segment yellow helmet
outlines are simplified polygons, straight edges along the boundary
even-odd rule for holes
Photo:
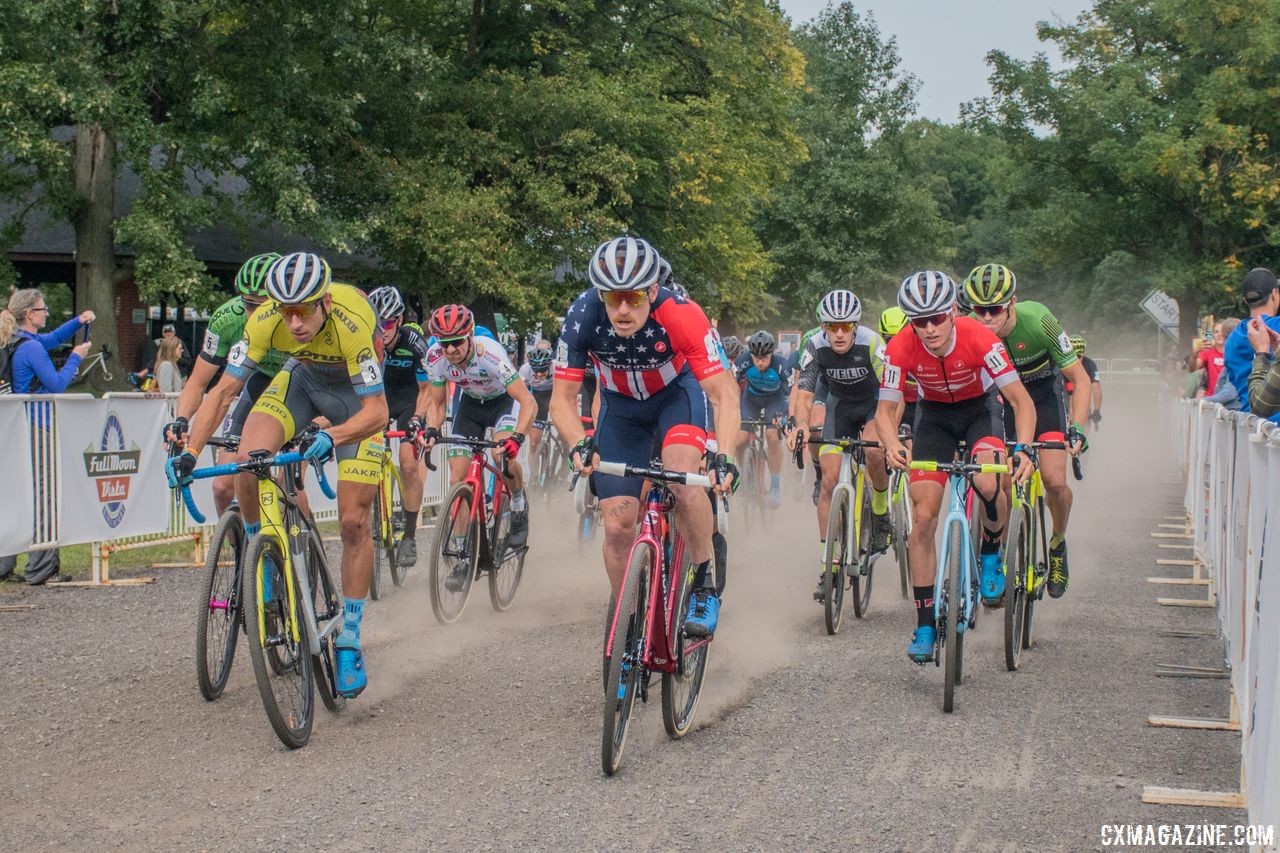
[[[882,337],[887,340],[900,331],[907,325],[908,319],[904,311],[896,306],[891,306],[881,313],[879,321],[879,331]]]

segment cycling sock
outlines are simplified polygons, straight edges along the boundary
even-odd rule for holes
[[[707,591],[715,594],[715,585],[713,573],[711,570],[712,560],[707,560],[697,566],[694,577],[692,586],[695,591]]]
[[[1050,550],[1058,550],[1065,543],[1065,534],[1055,532],[1050,539]]]
[[[261,530],[261,522],[253,523],[248,523],[246,522],[244,526],[245,530],[246,538],[250,538],[258,534]]]
[[[881,515],[888,511],[888,489],[880,490],[872,488],[872,509],[874,514]]]
[[[406,535],[413,536],[416,532],[418,516],[420,514],[416,511],[412,512],[406,510],[402,510],[402,514]]]
[[[336,643],[337,647],[360,647],[360,630],[366,599],[346,598],[344,602],[344,615],[343,628]]]
[[[1002,530],[994,532],[990,531],[984,526],[982,530],[982,539],[980,553],[983,554],[997,553],[1000,548],[1000,538],[1003,532]]]
[[[935,623],[934,618],[934,586],[913,586],[913,594],[917,617],[918,627],[928,626],[933,627]]]
[[[772,474],[770,484],[772,490],[778,490],[780,487],[780,474]]]
[[[511,509],[515,512],[523,512],[526,508],[526,500],[524,490],[512,494],[511,503]]]

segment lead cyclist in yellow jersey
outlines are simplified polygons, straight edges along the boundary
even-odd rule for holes
[[[351,699],[368,685],[359,638],[362,616],[372,574],[373,548],[370,532],[371,507],[380,477],[381,447],[380,434],[389,420],[381,370],[381,342],[371,305],[360,289],[332,282],[329,264],[312,253],[293,253],[273,263],[266,286],[270,299],[245,323],[246,351],[242,359],[229,363],[221,382],[207,395],[195,417],[187,451],[170,461],[169,481],[180,486],[190,481],[197,457],[243,385],[269,350],[275,349],[292,356],[260,396],[246,420],[241,440],[242,452],[264,451],[272,455],[316,418],[324,418],[330,426],[306,434],[300,448],[308,461],[323,461],[336,452],[338,463],[337,501],[342,545],[341,575],[345,602],[343,629],[335,645],[337,692]],[[236,489],[248,537],[257,533],[260,526],[257,479],[252,475],[239,475]]]

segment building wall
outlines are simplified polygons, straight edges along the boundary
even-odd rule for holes
[[[131,278],[117,285],[115,300],[115,312],[118,326],[119,346],[119,363],[131,372],[141,368],[140,360],[142,349],[148,335],[148,328],[146,318],[146,306],[139,296],[135,280]]]

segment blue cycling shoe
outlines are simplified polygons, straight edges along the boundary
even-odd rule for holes
[[[713,635],[717,626],[720,603],[714,592],[709,590],[699,590],[694,592],[691,598],[686,618],[685,631],[689,637],[709,637]]]
[[[343,647],[335,649],[335,671],[336,681],[335,692],[340,696],[350,699],[359,695],[367,685],[367,678],[362,651],[359,647]]]
[[[985,605],[995,606],[1002,603],[1005,587],[1005,578],[1001,553],[985,553],[980,555],[981,567],[981,596]]]
[[[934,626],[918,626],[914,633],[912,640],[908,646],[907,652],[911,660],[917,663],[926,663],[933,660],[936,641],[936,630]]]

